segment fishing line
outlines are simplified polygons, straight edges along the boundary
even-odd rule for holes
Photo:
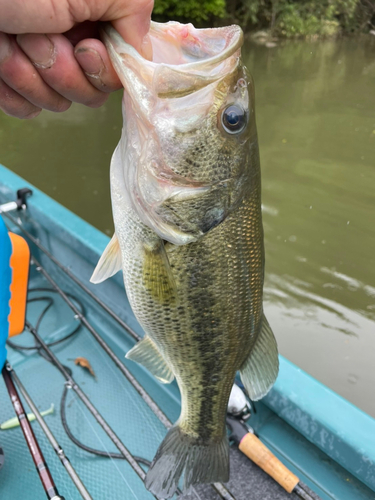
[[[128,391],[128,387],[123,378],[119,373],[113,366],[113,364],[109,361],[108,357],[104,355],[103,350],[95,344],[94,345],[102,361],[107,367],[124,391],[126,394]],[[149,413],[149,408],[142,412],[140,409],[139,405],[136,404],[134,398],[130,397],[128,400],[137,413],[141,416],[145,418],[156,434],[161,441],[165,436],[157,425],[152,417]]]
[[[81,412],[87,423],[98,440],[106,451],[107,455],[107,456],[112,462],[114,466],[133,495],[136,500],[138,500],[138,498],[123,474],[119,468],[116,462],[112,457],[105,444],[88,418],[86,414],[82,408],[81,409],[80,401],[78,397],[75,393],[73,393],[73,397],[74,397],[77,404],[76,407],[78,407]]]
[[[103,457],[118,459],[126,459],[122,454],[94,449],[84,444],[77,439],[73,434],[69,427],[67,422],[66,409],[66,402],[69,389],[65,385],[63,392],[60,402],[60,414],[63,426],[66,433],[71,440],[80,448],[90,453]],[[149,467],[152,463],[150,461],[140,457],[134,455],[134,458],[140,463]]]
[[[200,500],[201,500],[201,498],[195,488],[191,488],[191,490],[194,494],[197,499]]]
[[[60,414],[62,422],[63,427],[66,433],[71,440],[75,444],[80,448],[89,453],[103,457],[124,460],[125,458],[122,454],[94,449],[80,442],[73,434],[69,427],[67,422],[66,409],[66,403],[68,391],[69,390],[65,385],[62,397],[60,403]],[[148,467],[152,466],[151,465],[151,461],[135,455],[133,455],[134,459],[139,463]],[[177,487],[177,494],[182,496],[182,491]],[[196,496],[200,499],[195,490],[193,490]]]

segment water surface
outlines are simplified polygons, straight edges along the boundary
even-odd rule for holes
[[[266,260],[265,310],[276,335],[281,353],[290,360],[374,417],[375,349],[375,37],[311,42],[289,42],[270,49],[247,42],[244,52],[245,62],[255,78],[258,127],[263,175],[263,193]],[[109,191],[109,161],[120,135],[121,125],[121,94],[117,93],[98,111],[74,105],[67,113],[60,115],[44,112],[33,122],[23,122],[0,114],[0,162],[109,235],[113,232]]]

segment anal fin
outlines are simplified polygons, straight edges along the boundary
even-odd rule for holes
[[[142,340],[135,345],[126,355],[126,358],[141,364],[146,368],[159,380],[163,383],[169,383],[173,381],[174,375],[172,371],[168,365],[154,342],[146,335]]]
[[[120,248],[118,240],[115,233],[112,238],[103,253],[98,263],[90,280],[91,282],[96,284],[101,282],[109,278],[115,274],[121,269],[122,265],[122,260]]]
[[[243,365],[240,370],[241,379],[251,399],[255,401],[260,399],[267,394],[276,380],[278,373],[279,363],[277,346],[275,337],[269,324],[263,313],[262,324],[262,328],[254,346],[251,351],[249,356]]]

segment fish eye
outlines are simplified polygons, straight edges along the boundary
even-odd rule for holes
[[[241,107],[237,105],[230,105],[223,110],[221,119],[222,125],[225,131],[230,134],[237,134],[243,131],[247,124],[247,118],[245,110]]]

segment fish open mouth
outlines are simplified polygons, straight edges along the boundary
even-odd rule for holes
[[[228,27],[207,29],[197,29],[191,24],[181,24],[177,22],[161,23],[152,22],[149,33],[153,50],[153,62],[159,64],[165,64],[176,66],[189,64],[191,69],[196,68],[197,64],[216,64],[226,59],[232,55],[240,48],[243,42],[243,33],[239,26],[233,25]]]
[[[220,79],[231,73],[238,65],[241,47],[243,43],[243,33],[240,27],[235,25],[219,28],[197,29],[191,24],[181,24],[177,22],[159,23],[151,22],[149,34],[153,51],[153,59],[150,61],[144,58],[130,45],[126,43],[115,29],[108,23],[103,26],[103,38],[111,57],[112,62],[126,90],[131,86],[131,82],[125,73],[129,70],[138,75],[148,88],[152,87],[157,97],[175,97],[188,94]]]

